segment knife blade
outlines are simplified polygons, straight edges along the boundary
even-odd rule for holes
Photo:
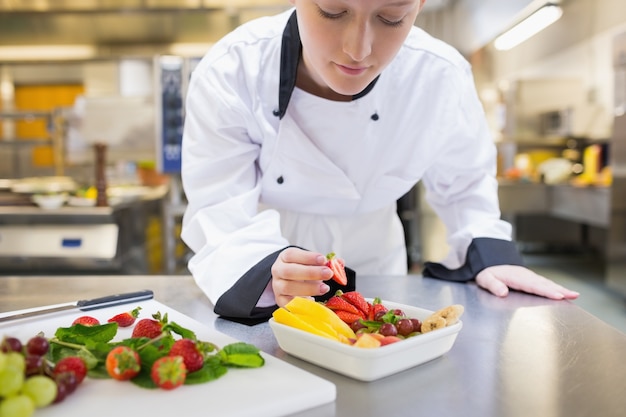
[[[132,292],[110,295],[92,299],[82,300],[64,305],[49,307],[45,307],[26,312],[18,313],[2,317],[0,317],[0,323],[15,320],[63,311],[77,309],[82,311],[86,311],[98,309],[137,302],[153,298],[153,290],[142,290],[140,291]]]

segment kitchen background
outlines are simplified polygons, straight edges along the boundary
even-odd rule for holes
[[[181,132],[184,119],[183,101],[187,80],[197,61],[220,37],[247,20],[287,9],[291,5],[285,0],[0,0],[0,255],[0,271],[27,273],[183,273],[189,253],[178,237],[185,201],[179,181]],[[547,254],[597,260],[600,285],[615,293],[626,294],[625,150],[626,124],[622,116],[626,107],[626,3],[622,0],[429,0],[415,23],[456,47],[472,63],[478,90],[498,148],[498,172],[503,216],[512,222],[519,245],[529,260]],[[426,204],[419,186],[398,202],[405,225],[411,262],[417,269],[423,260],[440,258],[445,250],[444,228]],[[494,43],[496,37],[547,4],[560,6],[563,15],[551,25],[511,50],[499,50]],[[46,211],[33,203],[32,196],[61,193],[66,197],[63,207]],[[96,152],[95,143],[107,144],[103,151]]]

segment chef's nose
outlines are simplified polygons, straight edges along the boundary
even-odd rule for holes
[[[372,50],[373,34],[368,22],[363,20],[357,20],[350,23],[344,33],[343,50],[350,58],[356,62],[360,62],[370,55]]]

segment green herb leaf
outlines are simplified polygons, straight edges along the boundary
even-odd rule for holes
[[[60,340],[65,342],[81,344],[85,344],[90,341],[93,342],[109,342],[117,335],[118,324],[114,322],[105,324],[92,326],[86,326],[79,324],[77,324],[67,328],[58,328],[55,333],[55,337]]]
[[[257,347],[243,342],[237,342],[223,347],[218,353],[223,363],[227,366],[254,368],[263,366],[265,361]]]
[[[190,330],[185,328],[178,324],[174,322],[170,322],[164,326],[164,330],[168,330],[173,332],[181,336],[181,337],[193,340],[197,340],[197,338],[194,332]]]
[[[222,364],[220,359],[216,356],[212,356],[206,359],[202,368],[194,372],[188,373],[186,378],[185,385],[193,385],[212,381],[217,379],[227,373],[227,368]]]

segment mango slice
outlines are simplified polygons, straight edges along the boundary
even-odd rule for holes
[[[273,314],[273,318],[279,323],[292,327],[320,336],[330,339],[335,340],[339,340],[335,331],[335,336],[315,326],[304,320],[297,315],[292,313],[284,308],[280,308],[275,310]]]
[[[349,325],[344,322],[330,309],[322,304],[310,299],[302,297],[295,297],[286,304],[285,308],[291,312],[303,316],[311,316],[322,322],[326,323],[335,330],[337,334],[341,335],[349,339],[355,339],[356,335]]]

